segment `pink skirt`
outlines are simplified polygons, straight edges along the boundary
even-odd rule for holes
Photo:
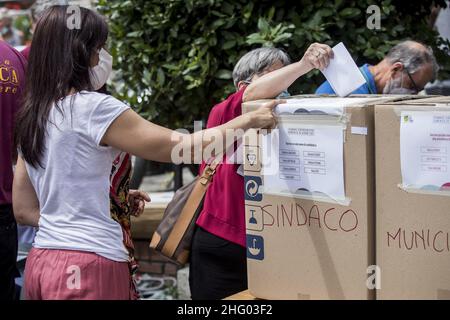
[[[41,249],[33,248],[30,252],[27,259],[25,270],[25,298],[31,300],[135,300],[136,296],[133,283],[130,274],[129,266],[127,262],[118,262],[107,259],[94,253],[68,250]]]

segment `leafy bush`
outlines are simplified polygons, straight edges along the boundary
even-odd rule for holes
[[[428,26],[427,18],[430,12],[430,1],[412,1],[405,7],[400,1],[386,0],[377,3],[381,9],[381,30],[369,30],[366,25],[367,7],[375,1],[311,0],[283,1],[250,0],[98,0],[98,9],[109,18],[111,30],[111,49],[115,58],[118,80],[115,94],[135,106],[142,115],[156,122],[173,128],[192,124],[194,119],[205,119],[212,106],[234,91],[231,74],[234,65],[243,54],[254,48],[264,45],[284,48],[294,60],[299,59],[311,42],[325,42],[331,46],[343,40],[358,63],[377,63],[392,46],[402,39],[411,38],[425,42],[434,48],[439,61],[444,67],[440,75],[448,78],[450,67],[448,55],[449,42],[444,42]],[[316,71],[297,81],[291,91],[297,93],[312,93],[324,78]]]

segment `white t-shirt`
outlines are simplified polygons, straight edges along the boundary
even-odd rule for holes
[[[83,91],[82,92],[65,98],[59,104],[64,116],[54,106],[50,111],[44,152],[41,161],[43,167],[34,168],[27,163],[26,168],[39,200],[40,212],[39,229],[35,238],[34,247],[48,249],[63,249],[93,252],[114,261],[128,261],[128,253],[123,243],[123,236],[121,226],[111,218],[109,194],[112,163],[120,151],[111,147],[100,146],[100,142],[111,123],[129,107],[113,97],[93,92]]]

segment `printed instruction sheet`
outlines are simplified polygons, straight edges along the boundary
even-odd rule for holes
[[[264,191],[268,193],[283,193],[294,194],[306,191],[312,194],[320,193],[335,199],[345,199],[343,159],[343,126],[338,123],[329,125],[312,124],[295,121],[284,120],[278,124],[278,129],[263,137],[263,153],[264,163],[263,167],[264,183]]]
[[[412,111],[402,111],[401,116],[400,148],[401,156],[401,166],[403,185],[405,187],[438,190],[445,188],[450,188],[450,111],[444,112]]]

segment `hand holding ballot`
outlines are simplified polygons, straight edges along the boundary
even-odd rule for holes
[[[313,43],[308,48],[300,62],[306,65],[309,69],[307,72],[315,68],[321,70],[325,69],[329,65],[330,61],[334,56],[333,50],[328,45],[324,44],[317,43]]]
[[[299,61],[292,63],[275,59],[271,61],[270,66],[247,82],[248,86],[245,91],[243,97],[243,102],[255,100],[275,98],[285,91],[298,79],[312,70],[316,68],[320,70],[327,68],[333,60],[334,54],[331,48],[326,44],[315,43],[310,45]],[[238,66],[236,71],[240,70],[243,66]]]
[[[333,61],[323,69],[321,70],[336,94],[341,97],[347,96],[364,84],[366,83],[366,81],[344,44],[342,42],[333,47],[334,57]]]

